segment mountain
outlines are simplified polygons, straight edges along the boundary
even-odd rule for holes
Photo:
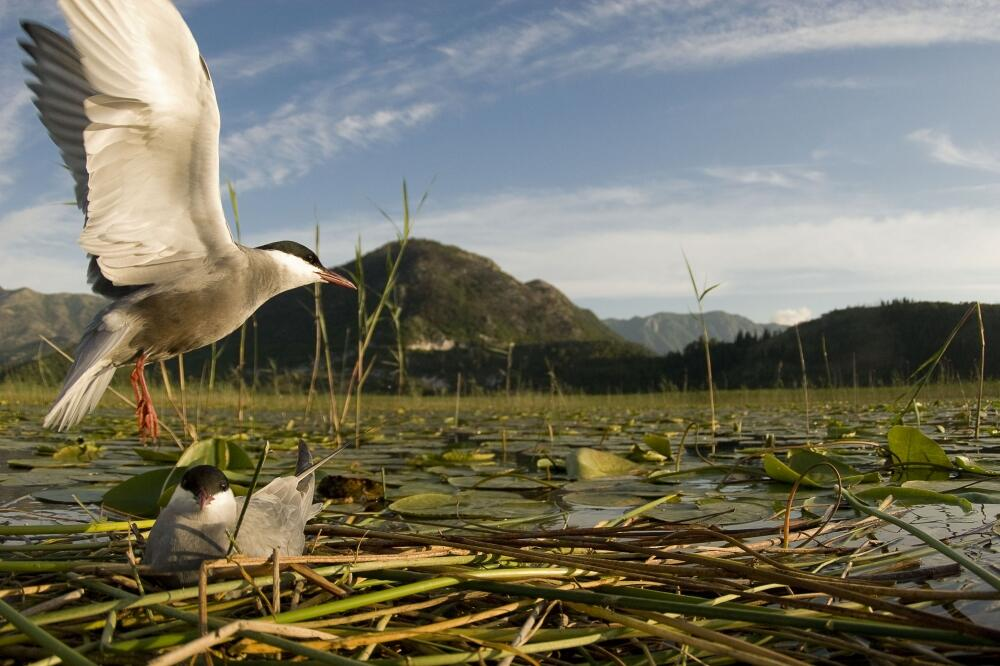
[[[458,347],[475,346],[505,350],[512,342],[515,346],[570,342],[607,343],[633,347],[607,328],[593,312],[577,307],[554,286],[539,280],[522,283],[499,268],[493,261],[456,247],[429,240],[412,239],[407,246],[399,271],[394,302],[400,309],[400,327],[405,348],[414,352],[446,351]],[[257,313],[257,354],[262,366],[272,359],[285,368],[301,368],[312,363],[314,346],[313,295],[311,287],[284,293],[265,304]],[[357,291],[327,286],[320,289],[331,349],[349,356],[357,341]],[[387,258],[399,251],[394,241],[364,255],[362,261],[367,308],[372,311],[387,281]],[[395,347],[396,338],[389,314],[385,311],[372,343],[384,351]],[[353,260],[335,269],[361,279]],[[239,342],[232,337],[226,341],[224,359],[231,359]]]
[[[681,351],[692,342],[698,340],[702,334],[701,325],[696,315],[662,312],[644,317],[637,316],[627,319],[604,319],[603,323],[623,338],[642,345],[658,354],[664,354]],[[777,324],[758,324],[745,317],[720,311],[711,311],[703,314],[710,339],[722,342],[733,342],[741,332],[759,338],[766,331],[777,334],[787,327]]]
[[[107,303],[103,298],[89,294],[44,294],[25,288],[6,290],[0,288],[0,366],[10,366],[23,362],[37,355],[42,334],[68,351],[75,345],[87,324],[97,311]],[[50,351],[47,346],[42,350],[45,354]]]

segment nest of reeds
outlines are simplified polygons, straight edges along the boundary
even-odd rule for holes
[[[871,539],[876,527],[896,518],[891,511],[868,508],[844,519],[738,530],[635,519],[608,527],[531,531],[462,526],[412,529],[403,524],[371,522],[357,526],[338,520],[309,525],[308,556],[251,560],[239,557],[204,564],[199,586],[169,590],[137,564],[142,530],[152,522],[2,527],[9,557],[0,564],[7,577],[0,594],[0,609],[7,622],[0,630],[0,660],[8,664],[94,664],[270,663],[280,659],[300,663],[428,666],[468,663],[652,665],[677,662],[714,664],[921,663],[1000,662],[1000,630],[996,625],[1000,581],[994,573],[912,527],[922,543],[894,546]]]

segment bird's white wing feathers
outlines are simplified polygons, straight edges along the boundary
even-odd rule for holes
[[[89,123],[83,133],[88,179],[87,222],[79,242],[87,252],[97,257],[101,273],[117,285],[135,285],[167,281],[189,270],[186,262],[237,249],[225,223],[219,192],[218,143],[220,120],[213,84],[195,42],[181,16],[168,0],[60,0],[86,80],[70,82],[73,90],[92,89],[96,94],[84,99],[84,111]],[[49,93],[51,100],[72,99],[74,95]],[[74,146],[65,146],[57,139],[64,154],[74,154]],[[41,87],[61,85],[55,77]],[[71,66],[59,74],[73,77]]]
[[[275,548],[283,555],[302,555],[305,543],[304,527],[307,521],[319,513],[321,505],[312,503],[316,478],[311,474],[308,479],[299,480],[291,476],[277,478],[252,496],[237,538],[237,544],[242,554],[254,557],[269,557]],[[245,498],[238,498],[241,507]]]

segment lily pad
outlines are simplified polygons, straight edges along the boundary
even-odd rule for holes
[[[968,499],[952,494],[943,493],[916,487],[888,486],[878,486],[859,491],[855,493],[857,497],[868,500],[880,501],[891,495],[897,503],[905,506],[931,504],[941,504],[959,506],[966,512],[972,511],[972,504]]]
[[[472,490],[468,490],[452,495],[441,493],[424,493],[403,498],[390,504],[390,509],[404,515],[428,518],[456,518],[475,519],[487,518],[496,519],[519,518],[548,513],[553,507],[547,502],[525,499],[509,493]]]
[[[54,460],[77,462],[89,462],[101,456],[103,449],[95,444],[88,442],[81,444],[72,444],[64,446],[55,451],[52,456]]]
[[[32,497],[40,501],[44,502],[64,504],[76,504],[79,502],[85,504],[95,504],[100,503],[107,489],[91,486],[77,486],[79,487],[57,488],[52,488],[39,491],[32,493]]]
[[[172,468],[160,468],[133,477],[108,490],[103,496],[103,504],[107,507],[131,515],[150,518],[156,516],[159,510],[160,490],[164,485],[173,470]]]
[[[851,466],[833,457],[808,449],[799,449],[794,451],[783,461],[769,452],[763,456],[764,471],[774,480],[792,484],[801,478],[800,485],[811,487],[833,487],[839,478],[846,486],[865,481],[878,481],[877,474],[864,475]]]
[[[237,442],[212,439],[195,443],[185,449],[175,463],[178,468],[207,464],[216,466],[220,469],[253,469],[255,464]]]
[[[673,460],[672,442],[668,436],[650,433],[643,436],[643,443],[657,453],[663,456],[668,460]]]
[[[568,453],[566,460],[567,474],[570,478],[584,480],[605,477],[624,476],[635,473],[640,469],[638,465],[627,459],[612,453],[590,448],[581,448]]]
[[[463,475],[448,478],[448,483],[456,487],[465,489],[500,490],[525,490],[549,487],[549,484],[541,480],[523,476],[508,475],[492,476],[473,476]]]
[[[920,480],[947,479],[953,464],[939,444],[922,433],[918,428],[910,426],[894,426],[886,433],[893,464],[901,464],[905,467],[896,475],[899,481],[922,479]]]
[[[667,522],[680,522],[710,525],[724,525],[739,524],[766,520],[775,513],[770,506],[746,500],[734,500],[726,498],[707,498],[694,502],[667,502],[647,511],[644,516]]]
[[[966,456],[960,455],[953,458],[954,465],[961,470],[987,476],[1000,476],[1000,470],[995,470],[986,468],[974,462]]]

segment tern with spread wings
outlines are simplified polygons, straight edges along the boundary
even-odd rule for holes
[[[76,358],[43,425],[63,430],[80,422],[98,403],[119,366],[134,365],[131,376],[141,437],[157,437],[158,423],[144,376],[144,365],[208,345],[237,329],[260,305],[281,292],[321,281],[353,288],[352,282],[324,267],[314,253],[296,242],[282,241],[254,248],[235,243],[224,218],[219,185],[219,112],[210,72],[183,18],[169,0],[59,0],[72,40],[36,23],[22,23],[28,38],[20,43],[31,59],[24,64],[34,79],[29,82],[40,117],[74,178],[76,200],[86,219],[79,242],[90,258],[88,277],[94,291],[112,302],[93,318],[76,349]]]

